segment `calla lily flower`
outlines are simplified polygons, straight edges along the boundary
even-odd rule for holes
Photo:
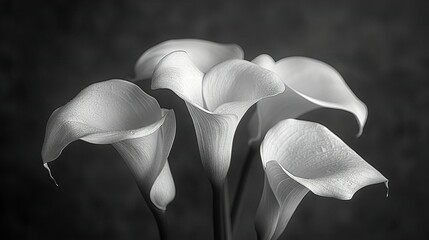
[[[258,209],[256,219],[256,227],[259,240],[276,240],[281,235],[295,210],[305,195],[310,191],[317,195],[345,200],[351,199],[355,192],[361,188],[369,185],[383,182],[387,184],[388,180],[380,173],[365,161],[355,152],[325,127],[320,124],[292,119],[288,119],[280,122],[268,131],[261,145],[261,157],[265,173],[265,180],[263,192]]]
[[[45,167],[49,170],[48,163],[58,158],[65,147],[72,142],[79,139],[94,144],[112,144],[122,157],[134,175],[140,190],[146,201],[161,210],[165,210],[166,206],[175,198],[175,187],[167,160],[175,135],[176,126],[174,111],[161,109],[157,101],[145,93],[135,84],[122,80],[110,80],[93,84],[83,90],[67,104],[55,110],[48,120],[42,152],[42,157]]]
[[[275,62],[269,55],[263,54],[254,59],[253,62],[270,70],[279,75],[286,87],[285,91],[281,94],[274,97],[262,100],[257,103],[257,110],[250,120],[249,129],[251,139],[249,143],[259,142],[269,129],[282,119],[295,118],[305,113],[315,109],[324,107],[347,111],[354,114],[359,124],[359,131],[358,136],[361,134],[367,118],[367,110],[366,105],[357,98],[347,85],[339,73],[333,68],[325,63],[314,59],[303,57],[288,57]]]
[[[151,48],[144,52],[137,62],[135,68],[136,76],[136,80],[140,80],[152,77],[152,74],[159,61],[168,54],[175,51],[183,51],[187,52],[190,58],[201,72],[205,73],[215,65],[221,62],[231,59],[242,59],[244,55],[242,48],[235,44],[221,44],[209,41],[197,39],[180,39],[176,40],[171,40],[163,42]]]
[[[171,90],[184,100],[194,123],[199,148],[203,165],[212,183],[216,185],[222,185],[226,176],[230,164],[233,139],[237,126],[245,113],[253,104],[262,99],[279,94],[284,91],[284,85],[274,73],[247,61],[237,59],[225,61],[213,67],[206,73],[202,72],[186,52],[178,51],[168,55],[161,60],[154,71],[152,83],[152,89],[167,88]]]

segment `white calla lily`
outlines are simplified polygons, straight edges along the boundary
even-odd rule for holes
[[[231,59],[242,59],[244,55],[242,48],[235,44],[222,44],[204,40],[196,39],[178,39],[176,40],[169,40],[161,43],[151,48],[144,52],[137,62],[135,68],[136,80],[140,80],[152,77],[152,74],[159,61],[168,54],[175,51],[183,51],[187,52],[190,58],[201,72],[205,73],[214,66],[224,61]]]
[[[369,185],[383,182],[387,184],[388,180],[342,141],[325,127],[320,124],[292,119],[288,119],[280,122],[268,131],[261,145],[261,157],[265,172],[265,182],[262,197],[258,209],[256,219],[256,227],[259,240],[277,240],[282,233],[296,208],[308,191],[320,196],[337,198],[343,200],[351,199],[355,192],[361,188]]]
[[[161,210],[165,210],[166,206],[175,198],[175,188],[167,160],[175,135],[176,126],[174,112],[170,110],[161,109],[157,101],[145,93],[135,84],[122,80],[110,80],[93,84],[84,89],[74,98],[70,102],[54,111],[48,121],[42,152],[42,158],[46,168],[48,163],[58,158],[65,147],[72,142],[80,139],[87,142],[97,144],[112,144],[122,157],[134,175],[140,190],[146,201]]]
[[[223,62],[215,66],[205,74],[195,65],[187,53],[182,51],[177,51],[168,55],[160,61],[153,74],[152,89],[167,88],[171,90],[184,100],[192,118],[194,124],[203,165],[212,183],[218,186],[222,185],[229,169],[233,139],[238,124],[245,113],[252,105],[261,99],[279,94],[284,91],[284,85],[274,73],[247,61],[235,59]]]
[[[295,118],[307,112],[321,107],[337,109],[347,111],[355,115],[359,125],[358,137],[361,134],[367,118],[367,110],[366,105],[357,98],[347,85],[339,73],[333,68],[327,64],[314,59],[303,57],[288,57],[275,62],[269,55],[263,54],[254,59],[253,62],[278,74],[286,86],[285,91],[281,94],[274,97],[262,100],[257,103],[257,110],[251,119],[249,129],[251,138],[250,143],[260,141],[262,136],[274,125],[281,120],[291,118]]]

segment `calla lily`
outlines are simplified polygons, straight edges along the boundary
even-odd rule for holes
[[[385,182],[387,187],[387,179],[380,173],[365,161],[355,152],[325,127],[316,123],[289,119],[280,122],[268,131],[261,145],[261,157],[265,173],[265,180],[263,194],[258,209],[256,219],[256,227],[259,240],[277,240],[284,230],[296,208],[308,191],[320,196],[337,198],[343,200],[351,199],[355,192],[368,185]]]
[[[67,104],[55,110],[48,120],[42,152],[42,157],[45,167],[49,170],[48,163],[58,158],[65,147],[72,142],[80,139],[87,142],[97,144],[112,144],[122,157],[134,175],[140,190],[149,205],[153,204],[158,209],[163,211],[175,196],[175,188],[167,160],[175,135],[176,126],[174,112],[170,110],[161,109],[156,100],[144,92],[135,84],[122,80],[111,80],[93,84],[83,90]]]
[[[160,60],[167,55],[172,52],[181,50],[187,52],[190,58],[201,72],[205,73],[215,65],[229,59],[242,59],[244,55],[242,48],[235,44],[222,44],[204,40],[196,39],[180,39],[176,40],[171,40],[163,42],[145,51],[139,59],[135,67],[136,76],[136,80],[146,79],[151,77],[154,70]]]
[[[295,118],[305,113],[315,109],[323,107],[337,109],[347,111],[354,114],[359,124],[359,131],[358,136],[361,134],[367,118],[367,109],[364,103],[357,98],[347,85],[339,73],[333,68],[325,63],[314,59],[303,57],[288,57],[275,62],[269,55],[263,54],[254,59],[253,62],[274,72],[279,75],[286,87],[285,91],[281,94],[275,97],[262,100],[257,103],[257,110],[250,120],[249,129],[251,138],[250,143],[257,142],[262,138],[271,127],[281,120],[291,118]]]
[[[187,53],[182,51],[177,51],[168,55],[160,61],[153,74],[152,89],[167,88],[171,90],[184,100],[192,118],[194,124],[203,165],[212,183],[216,185],[222,185],[229,169],[233,139],[238,124],[245,113],[253,104],[262,99],[279,94],[284,91],[284,85],[274,73],[247,61],[237,59],[225,61],[213,67],[205,74],[195,65]]]

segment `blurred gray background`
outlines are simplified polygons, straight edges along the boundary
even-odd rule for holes
[[[92,83],[113,78],[132,79],[135,61],[145,50],[165,40],[180,38],[200,38],[218,42],[236,43],[244,48],[246,59],[250,60],[262,53],[268,53],[276,59],[297,55],[312,57],[328,63],[338,70],[355,93],[368,106],[369,116],[363,135],[356,139],[357,124],[352,115],[341,111],[320,110],[304,115],[303,119],[321,122],[326,125],[390,180],[390,196],[385,198],[386,190],[382,184],[361,189],[350,202],[324,198],[309,193],[302,201],[281,239],[428,239],[429,211],[427,186],[429,165],[429,10],[427,1],[207,1],[203,0],[185,1],[82,1],[49,1],[1,0],[0,5],[0,115],[1,122],[0,199],[1,239],[158,239],[156,225],[137,188],[132,176],[119,156],[111,146],[90,144],[80,141],[71,144],[51,167],[60,187],[55,186],[42,166],[40,154],[46,122],[53,110],[69,101],[81,90]],[[138,83],[147,92],[156,97],[164,108],[175,108],[177,121],[177,136],[169,159],[177,189],[176,200],[167,208],[173,239],[212,239],[211,210],[211,190],[201,166],[192,123],[183,101],[167,90],[150,91],[150,82]],[[245,209],[235,239],[255,239],[253,217],[261,191],[263,175],[259,162],[252,167],[252,177],[246,190]],[[239,126],[235,139],[232,164],[229,176],[233,192],[246,148],[246,124],[252,109]]]

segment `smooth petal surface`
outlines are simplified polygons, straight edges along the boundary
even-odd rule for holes
[[[215,114],[208,112],[189,103],[185,103],[188,109],[194,124],[200,153],[203,166],[211,182],[220,186],[224,181],[228,171],[230,164],[233,140],[234,136],[239,120],[236,115],[226,114]]]
[[[79,139],[96,144],[112,144],[116,148],[132,171],[142,192],[148,196],[154,182],[163,168],[172,145],[175,133],[175,120],[174,111],[162,110],[155,99],[145,93],[135,84],[121,80],[111,80],[91,85],[83,90],[67,104],[55,110],[48,121],[42,153],[42,159],[47,168],[47,163],[58,158],[64,148],[70,143]]]
[[[167,158],[169,155],[175,138],[176,128],[176,121],[175,116],[173,110],[168,110],[162,109],[163,114],[169,115],[166,119],[166,123],[160,129],[162,138],[162,142],[160,143],[162,147],[161,151],[162,151],[160,162],[165,162],[164,166],[153,184],[150,193],[150,198],[153,204],[161,210],[165,210],[167,205],[174,199],[176,193],[174,181],[170,170],[169,165]]]
[[[165,120],[163,125],[156,131],[149,135],[143,137],[126,139],[119,142],[113,143],[113,145],[120,154],[134,175],[141,191],[144,192],[145,197],[150,195],[151,199],[157,199],[165,195],[164,193],[159,191],[155,192],[151,192],[154,184],[165,165],[174,140],[176,128],[174,113],[172,110],[167,111],[165,109],[163,112]],[[161,177],[160,182],[164,182],[170,184],[163,190],[174,188],[174,184],[171,186],[172,179],[164,179],[172,176],[171,173],[169,175],[164,173],[165,175]],[[160,201],[154,205],[160,207]],[[165,209],[166,205],[161,207]],[[159,196],[155,194],[162,194]]]
[[[262,67],[272,71],[274,68],[276,63],[272,57],[266,54],[262,54],[256,57],[256,58],[252,60],[252,63],[254,63]]]
[[[286,119],[299,117],[300,115],[320,107],[311,102],[305,99],[290,88],[286,86],[284,92],[276,96],[264,99],[258,102],[255,113],[251,117],[249,124],[249,133],[250,139],[249,143],[257,142],[262,140],[262,136],[272,127],[280,121]]]
[[[176,193],[175,186],[172,175],[170,170],[168,161],[166,161],[164,167],[158,176],[153,185],[150,192],[150,198],[153,204],[158,208],[162,210],[166,210],[166,206],[174,199]]]
[[[204,75],[192,62],[187,53],[182,51],[178,51],[169,54],[159,62],[154,72],[152,82],[152,89],[167,88],[171,90],[184,100],[202,108],[204,107],[204,102],[202,92],[202,83]]]
[[[244,114],[253,104],[262,99],[282,93],[286,87],[276,74],[257,65],[243,60],[228,60],[214,67],[204,76],[203,83],[203,96],[207,110],[215,113],[226,114],[233,114],[241,119]]]
[[[265,173],[265,180],[263,194],[257,211],[256,226],[257,231],[260,238],[258,239],[278,239],[278,238],[284,230],[298,205],[309,190],[305,187],[289,177],[284,171],[277,161],[270,161],[266,164]]]
[[[257,112],[253,117],[252,123],[258,122],[258,126],[252,125],[249,128],[258,128],[258,131],[252,130],[252,141],[258,140],[276,123],[281,120],[289,118],[295,118],[309,111],[323,107],[337,109],[347,111],[354,114],[359,124],[359,128],[358,137],[362,132],[367,116],[367,108],[352,92],[338,72],[330,66],[320,61],[314,59],[303,57],[289,57],[281,60],[274,64],[272,58],[267,55],[261,55],[252,61],[277,73],[286,85],[286,91],[280,96],[268,99],[258,102],[257,107]]]
[[[228,60],[213,67],[208,73],[204,74],[195,67],[187,53],[178,51],[170,54],[160,61],[153,75],[152,88],[169,88],[185,101],[195,126],[198,143],[203,164],[212,182],[219,184],[223,182],[229,168],[230,162],[233,138],[238,124],[246,111],[255,103],[261,99],[281,93],[284,89],[284,85],[274,73],[244,60]]]
[[[320,196],[337,198],[343,200],[351,199],[355,192],[368,185],[385,182],[387,186],[387,179],[375,169],[366,162],[356,153],[325,127],[317,123],[288,119],[280,122],[268,132],[261,146],[261,156],[268,182],[271,190],[278,202],[279,214],[275,231],[260,226],[261,235],[271,236],[265,239],[277,239],[283,231],[297,206],[308,190]],[[258,211],[271,207],[272,201],[262,199]],[[271,215],[272,221],[276,219],[275,213]]]
[[[242,60],[228,60],[214,67],[204,76],[203,83],[203,96],[206,108],[212,114],[206,113],[208,121],[204,121],[200,125],[211,122],[199,131],[196,126],[197,137],[200,147],[200,151],[203,153],[201,146],[210,146],[205,153],[213,155],[207,159],[207,164],[213,165],[209,169],[222,169],[218,177],[222,177],[222,182],[225,177],[229,168],[234,135],[239,122],[248,109],[259,100],[276,95],[284,91],[284,85],[274,73],[249,62]],[[220,117],[231,119],[231,121],[223,121],[231,124],[227,127],[213,127],[220,124]],[[217,133],[207,134],[208,128],[212,128],[212,130],[219,129]],[[222,157],[222,161],[216,159],[220,154]],[[234,115],[234,118],[229,117]]]
[[[142,54],[135,67],[136,77],[137,80],[145,79],[151,77],[154,70],[160,60],[167,55],[175,51],[184,51],[188,53],[192,61],[197,67],[201,71],[205,73],[214,66],[221,62],[231,59],[242,59],[244,55],[242,48],[235,44],[222,44],[204,40],[194,39],[180,39],[176,40],[170,40],[159,44],[151,48]]]
[[[89,86],[83,90],[73,99],[68,103],[54,111],[48,121],[46,131],[42,152],[42,157],[45,164],[54,160],[60,155],[62,150],[70,143],[76,140],[81,139],[96,143],[110,143],[119,141],[125,138],[136,137],[149,134],[155,131],[162,123],[161,110],[156,100],[142,91],[137,85],[123,80],[111,80],[103,82],[96,83]]]
[[[271,239],[272,235],[273,235],[276,228],[279,216],[280,210],[280,203],[276,198],[274,193],[267,178],[268,174],[265,174],[263,191],[257,211],[255,221],[255,228],[258,236],[257,239],[260,240],[266,240]]]

